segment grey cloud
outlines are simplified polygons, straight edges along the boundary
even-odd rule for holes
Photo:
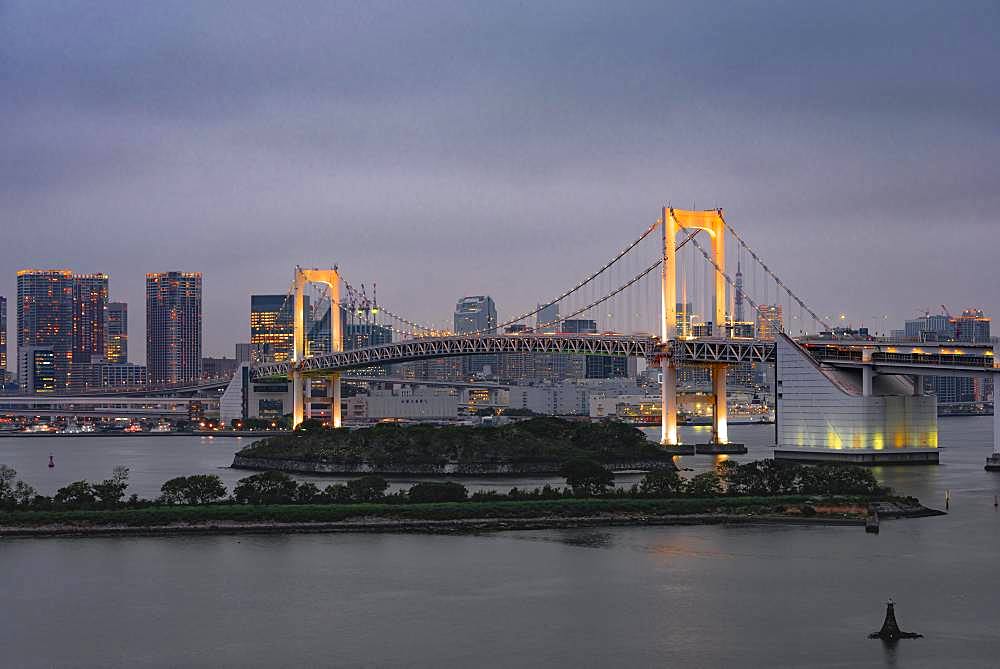
[[[381,295],[441,322],[460,293],[491,292],[505,314],[521,309],[576,280],[640,232],[667,198],[679,205],[720,206],[784,277],[822,311],[907,318],[926,303],[978,304],[995,313],[1000,306],[990,233],[998,203],[999,11],[994,3],[734,3],[326,3],[0,3],[0,205],[4,217],[0,293],[12,296],[16,267],[41,264],[111,272],[113,292],[141,315],[143,272],[177,267],[206,273],[206,350],[221,354],[244,337],[249,292],[285,289],[293,264],[339,264],[358,281],[379,281]]]

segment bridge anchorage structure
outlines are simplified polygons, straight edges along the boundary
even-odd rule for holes
[[[990,349],[955,357],[946,348],[932,356],[914,346],[905,355],[892,346],[874,346],[872,339],[852,343],[829,335],[834,329],[783,282],[727,221],[722,209],[688,210],[665,206],[645,231],[604,265],[558,295],[503,322],[458,331],[405,317],[376,300],[374,290],[358,289],[345,279],[339,269],[297,269],[285,300],[294,301],[294,347],[287,359],[254,364],[249,375],[254,380],[285,378],[292,380],[292,415],[295,426],[310,415],[312,379],[325,378],[332,425],[342,425],[340,390],[343,375],[376,376],[390,365],[491,357],[499,364],[528,364],[537,357],[551,366],[556,358],[584,360],[588,366],[572,368],[590,377],[590,361],[644,360],[648,370],[658,369],[660,384],[660,443],[668,448],[680,449],[677,387],[680,372],[700,371],[697,383],[711,383],[711,434],[704,452],[739,452],[740,445],[729,444],[727,377],[755,366],[775,365],[778,445],[810,450],[819,460],[834,451],[876,452],[890,444],[895,448],[936,449],[936,421],[893,426],[893,416],[927,413],[932,403],[922,391],[922,380],[892,384],[879,379],[923,376],[950,364],[953,374],[988,375],[997,372]],[[319,343],[307,324],[306,290],[313,285],[320,286],[329,305],[329,341]],[[885,425],[866,424],[859,428],[853,418],[834,425],[826,417],[839,411],[878,417]],[[805,399],[807,379],[816,387],[822,386],[828,406],[809,407]],[[794,376],[782,380],[785,368],[797,370]],[[794,407],[784,422],[782,406]],[[994,436],[1000,452],[1000,421]],[[754,317],[743,318],[747,306]],[[709,238],[704,247],[697,237]]]

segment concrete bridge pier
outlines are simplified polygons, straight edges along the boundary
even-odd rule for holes
[[[728,421],[727,388],[726,378],[727,368],[726,364],[714,364],[711,370],[714,399],[713,412],[713,443],[720,444],[728,444]]]
[[[661,445],[674,446],[678,444],[676,387],[677,375],[676,367],[668,356],[663,356],[660,361],[661,367]]]
[[[293,427],[297,426],[304,420],[304,407],[303,376],[300,370],[294,370],[291,375],[292,395],[292,423]]]
[[[873,370],[871,366],[866,366],[862,368],[862,396],[867,397],[871,396],[873,391]]]
[[[341,380],[341,374],[338,372],[332,372],[328,379],[328,395],[330,402],[330,407],[331,425],[335,428],[340,428],[342,424]]]

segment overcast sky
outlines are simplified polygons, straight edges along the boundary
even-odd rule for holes
[[[0,0],[0,294],[14,298],[16,268],[58,267],[110,273],[112,299],[130,303],[133,359],[144,359],[144,272],[179,269],[204,272],[205,354],[233,354],[233,342],[247,340],[249,293],[286,291],[294,265],[340,265],[353,282],[377,280],[381,302],[444,323],[462,294],[492,294],[503,317],[572,284],[645,229],[664,202],[724,207],[731,221],[791,286],[824,313],[844,311],[855,324],[886,314],[896,328],[925,307],[1000,309],[1000,6],[994,2],[728,2],[654,3],[514,2],[56,2]],[[11,298],[9,321],[12,336],[17,312]]]

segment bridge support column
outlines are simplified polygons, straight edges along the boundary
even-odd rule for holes
[[[862,395],[867,397],[872,395],[873,377],[873,370],[871,366],[864,366],[862,369]]]
[[[292,429],[296,427],[303,421],[304,417],[303,377],[301,371],[296,370],[292,372],[291,379],[292,391]]]
[[[712,365],[712,379],[714,399],[713,412],[713,442],[721,444],[728,443],[728,413],[726,376],[727,370],[727,365],[723,364]]]
[[[342,412],[341,389],[341,375],[338,371],[330,374],[328,383],[329,387],[331,426],[335,428],[342,428]]]
[[[913,375],[914,393],[915,396],[919,396],[923,394],[924,390],[924,375]]]
[[[677,430],[676,367],[668,357],[664,356],[661,360],[661,445],[675,445],[679,443]]]

